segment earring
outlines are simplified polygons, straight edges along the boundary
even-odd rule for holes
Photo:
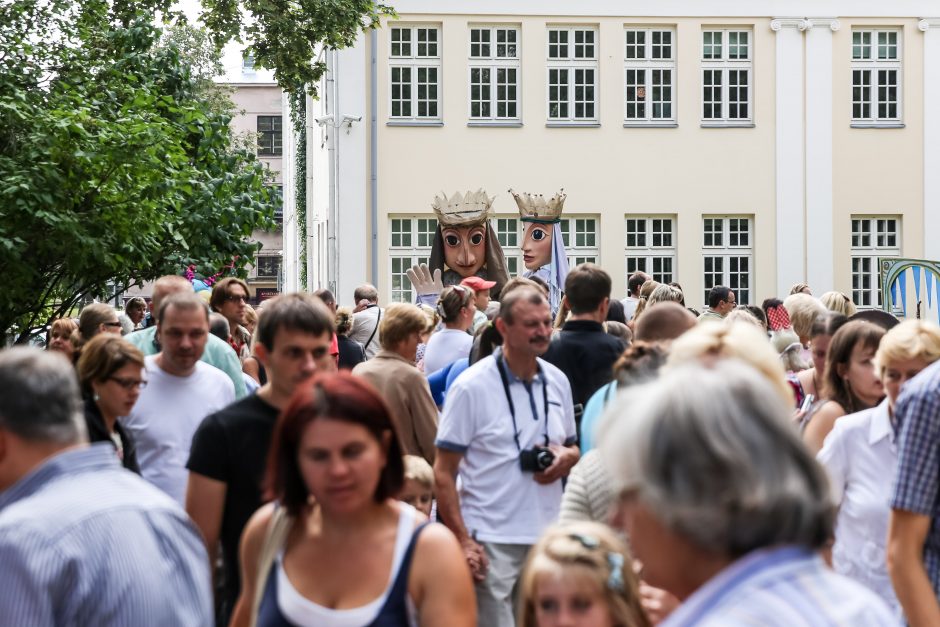
[[[96,391],[93,395],[93,401],[98,402],[96,401],[100,400],[100,396]]]

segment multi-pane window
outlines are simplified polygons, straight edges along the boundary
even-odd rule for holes
[[[675,35],[673,30],[627,28],[625,32],[625,122],[657,122],[674,120]]]
[[[255,55],[249,52],[245,52],[243,56],[242,62],[242,69],[246,71],[255,71],[256,67]]]
[[[901,52],[900,32],[896,30],[854,30],[852,34],[852,120],[858,122],[895,122],[900,120],[901,114],[900,106]]]
[[[522,232],[520,219],[509,217],[497,217],[491,221],[497,236],[497,239],[504,254],[508,273],[510,277],[520,275],[522,252],[521,254]]]
[[[751,104],[752,51],[751,32],[746,30],[723,30],[703,30],[702,59],[702,118],[704,122],[732,124],[751,121],[752,117]]]
[[[878,257],[897,257],[901,255],[900,234],[900,219],[890,217],[869,217],[857,216],[852,218],[851,251],[852,277],[852,297],[855,304],[860,308],[881,307],[883,303],[878,262]]]
[[[598,235],[598,220],[594,218],[561,218],[560,227],[568,261],[571,267],[587,262],[596,263],[599,256]]]
[[[519,97],[520,67],[519,28],[504,26],[475,26],[470,29],[469,101],[470,107],[470,119],[475,120],[519,120]]]
[[[258,115],[257,120],[258,150],[257,154],[260,156],[282,156],[282,116],[266,116]]]
[[[705,217],[703,221],[704,281],[704,305],[708,303],[708,293],[713,286],[722,285],[730,288],[735,292],[737,303],[750,305],[753,282],[753,254],[752,219],[748,217]]]
[[[562,122],[597,121],[598,34],[596,29],[587,27],[549,27],[548,34],[548,117],[550,122]]]
[[[641,271],[647,273],[660,283],[670,283],[675,281],[676,249],[675,220],[670,217],[631,216],[626,217],[626,232],[625,253],[627,278],[636,272]]]
[[[274,218],[277,224],[277,228],[281,228],[283,224],[283,185],[272,185],[269,190],[271,203],[274,208]]]
[[[411,283],[405,272],[413,266],[422,263],[427,263],[437,226],[437,220],[433,218],[415,217],[400,217],[390,219],[390,270],[391,300],[397,302],[411,302],[415,299]]]
[[[263,256],[259,255],[256,259],[256,274],[257,278],[274,279],[279,278],[281,269],[282,259],[281,255],[267,255]]]
[[[439,28],[432,26],[398,26],[390,28],[390,117],[397,119],[426,120],[436,120],[440,118],[441,47],[440,42]]]

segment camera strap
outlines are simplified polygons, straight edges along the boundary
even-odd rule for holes
[[[505,362],[502,355],[501,349],[496,355],[495,359],[509,408],[513,426],[513,437],[519,453],[523,450],[519,439],[519,432],[516,420],[514,404],[511,395]],[[544,423],[545,427],[544,432],[544,445],[548,446],[549,442],[548,429],[548,409],[547,380],[540,366],[537,363],[537,377],[541,377],[543,390]],[[532,419],[538,421],[537,411]]]

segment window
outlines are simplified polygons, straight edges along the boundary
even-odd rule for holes
[[[582,263],[596,263],[599,256],[597,229],[598,220],[594,218],[561,218],[560,226],[569,264],[571,268]]]
[[[279,255],[259,256],[256,259],[256,275],[258,279],[277,279],[280,275],[282,261],[282,257]]]
[[[410,280],[407,278],[406,271],[414,265],[428,262],[433,239],[438,226],[436,218],[419,218],[403,217],[401,218],[392,218],[390,222],[390,248],[391,300],[395,302],[413,302],[414,296]]]
[[[661,283],[670,283],[675,281],[676,244],[675,240],[674,219],[669,217],[650,217],[629,215],[626,219],[626,244],[625,248],[626,270],[626,278],[638,271],[645,272]]]
[[[674,50],[674,34],[673,30],[657,29],[642,29],[628,28],[625,32],[625,122],[651,122],[673,121],[675,61]]]
[[[441,65],[439,31],[437,27],[427,26],[399,27],[390,28],[390,117],[397,119],[426,120],[438,120],[440,116],[440,79]]]
[[[274,218],[277,224],[277,228],[281,228],[283,225],[283,185],[272,185],[269,190],[271,202],[274,208]]]
[[[506,259],[507,271],[510,277],[521,275],[520,267],[523,271],[521,260],[522,230],[519,218],[497,217],[493,221],[493,225],[498,241]]]
[[[253,54],[249,52],[245,52],[243,58],[243,62],[242,69],[246,71],[254,71],[256,68],[256,63],[255,58]]]
[[[898,257],[901,253],[899,231],[900,219],[891,217],[876,217],[854,216],[851,221],[852,229],[851,241],[852,293],[853,302],[860,308],[882,307],[883,299],[878,262],[878,257]]]
[[[282,116],[258,116],[257,121],[258,143],[258,156],[282,156]]]
[[[554,27],[548,29],[548,118],[550,122],[592,122],[597,120],[596,104],[597,96],[597,31],[592,28],[564,28]]]
[[[703,76],[702,115],[703,122],[733,124],[751,121],[751,77],[752,61],[750,31],[732,30],[703,30],[702,63]]]
[[[714,286],[723,285],[733,289],[739,304],[750,304],[752,286],[753,266],[752,219],[748,217],[704,217],[703,222],[704,277],[704,303],[707,307],[709,290]]]
[[[900,99],[901,57],[900,32],[896,30],[854,30],[852,34],[852,121],[861,123],[894,122],[900,121]]]
[[[519,120],[519,84],[520,72],[519,45],[519,29],[512,27],[480,27],[470,28],[470,118],[476,121]]]

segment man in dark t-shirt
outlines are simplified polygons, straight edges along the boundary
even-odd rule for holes
[[[262,487],[271,437],[279,413],[287,404],[297,385],[319,370],[335,371],[335,361],[329,351],[333,332],[332,316],[322,303],[307,294],[285,294],[269,301],[258,323],[258,342],[254,352],[267,371],[267,383],[254,395],[236,402],[204,419],[194,436],[187,468],[190,472],[186,498],[186,510],[202,533],[213,563],[221,540],[224,574],[222,603],[218,613],[218,624],[226,625],[240,593],[240,578],[238,552],[241,534],[251,516],[265,502]]]

